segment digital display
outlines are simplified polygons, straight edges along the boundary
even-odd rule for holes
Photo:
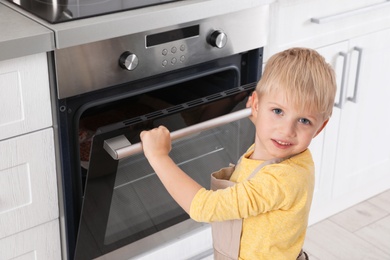
[[[187,27],[159,33],[146,36],[146,47],[150,47],[161,44],[182,39],[193,37],[199,35],[199,25],[195,25],[193,26]]]

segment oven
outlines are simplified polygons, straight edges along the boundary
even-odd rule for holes
[[[141,131],[164,125],[171,131],[173,140],[171,155],[180,167],[203,186],[208,187],[210,173],[237,161],[254,140],[254,126],[248,118],[250,111],[246,106],[247,97],[254,89],[261,75],[263,49],[267,39],[268,6],[259,6],[254,8],[172,26],[87,44],[55,50],[52,56],[56,89],[56,105],[61,166],[61,177],[64,223],[62,229],[65,235],[67,259],[203,259],[212,253],[211,234],[209,224],[193,222],[168,194],[143,155],[139,135]]]

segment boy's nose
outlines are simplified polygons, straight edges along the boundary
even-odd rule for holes
[[[281,126],[281,131],[284,136],[289,137],[294,137],[295,135],[295,128],[296,126],[294,122],[284,122]]]

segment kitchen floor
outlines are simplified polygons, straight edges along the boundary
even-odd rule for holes
[[[304,248],[309,255],[311,260],[356,260],[360,259],[381,260],[390,260],[390,190],[389,190],[341,212],[331,217],[309,227],[306,238]]]

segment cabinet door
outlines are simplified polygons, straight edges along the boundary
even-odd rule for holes
[[[30,228],[49,221],[58,218],[58,203],[55,162],[53,132],[52,128],[6,140],[0,142],[0,238],[6,237],[10,235]]]
[[[329,216],[332,213],[328,213],[329,207],[324,207],[324,205],[329,204],[332,198],[332,186],[334,167],[336,159],[337,142],[341,111],[338,104],[342,95],[343,85],[345,85],[348,62],[347,61],[348,41],[343,42],[316,49],[324,57],[330,65],[331,64],[335,71],[337,83],[336,103],[334,107],[332,115],[327,126],[318,136],[313,139],[309,148],[312,152],[315,165],[315,189],[313,197],[312,208],[309,221],[309,225],[315,223]]]
[[[48,74],[47,59],[45,53],[38,54],[4,61],[0,61],[0,140],[30,132],[47,127],[52,125],[52,120],[49,83]]]
[[[57,260],[61,259],[61,251],[60,240],[59,223],[58,219],[52,221],[28,230],[0,239],[0,259],[25,260],[29,259],[48,260]]]
[[[388,107],[390,98],[390,75],[389,71],[390,65],[390,30],[388,29],[350,40],[350,55],[351,59],[349,73],[350,74],[341,115],[341,122],[339,132],[337,158],[334,181],[334,197],[338,198],[343,195],[352,194],[354,196],[342,196],[350,198],[350,203],[354,203],[374,195],[390,187],[390,140],[388,136],[390,132],[390,120]]]

